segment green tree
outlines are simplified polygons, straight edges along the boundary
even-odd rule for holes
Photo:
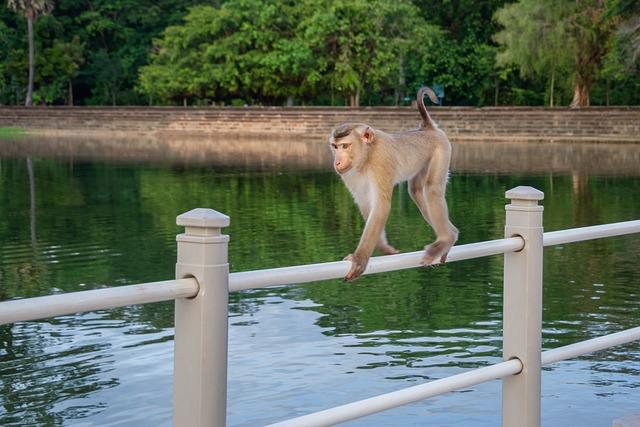
[[[306,42],[310,46],[317,61],[315,67],[323,77],[324,84],[331,93],[335,91],[348,98],[350,106],[359,106],[361,95],[366,88],[374,92],[389,88],[398,89],[398,84],[402,85],[407,54],[411,43],[420,43],[424,40],[416,36],[416,30],[427,25],[420,17],[417,8],[408,1],[329,0],[322,3],[310,18],[305,29]]]
[[[154,38],[161,34],[166,27],[179,22],[187,12],[188,7],[199,0],[93,0],[89,2],[82,0],[61,0],[55,10],[65,30],[65,40],[69,41],[76,34],[84,46],[85,60],[74,82],[74,97],[82,104],[135,104],[144,103],[145,98],[134,90],[140,68],[148,63],[150,49]]]
[[[640,3],[632,0],[614,0],[610,13],[618,16],[621,22],[613,38],[611,48],[604,58],[597,83],[594,92],[594,97],[607,105],[613,104],[631,104],[640,102],[640,50]]]
[[[186,106],[188,97],[211,98],[220,98],[230,94],[237,94],[243,90],[242,75],[244,66],[241,55],[252,46],[240,31],[247,9],[217,8],[203,5],[191,8],[186,16],[182,25],[170,26],[163,33],[163,38],[156,41],[151,56],[150,65],[140,68],[140,89],[153,98],[165,101],[182,99]]]
[[[420,8],[422,17],[429,23],[442,29],[442,39],[435,42],[435,49],[427,59],[429,63],[419,63],[420,68],[435,68],[435,72],[430,74],[427,83],[441,85],[445,90],[445,103],[459,105],[477,105],[498,104],[501,98],[508,98],[511,91],[509,87],[500,92],[500,86],[505,84],[512,85],[511,81],[506,82],[501,78],[495,67],[496,48],[491,36],[499,29],[497,23],[492,20],[493,13],[505,4],[505,0],[434,0],[430,1],[414,0],[415,5]],[[535,101],[527,99],[527,103]]]
[[[28,76],[29,56],[27,38],[29,22],[13,11],[16,5],[39,4],[43,1],[14,0],[0,3],[0,104],[23,104],[27,95],[33,102],[90,104],[198,103],[222,102],[237,105],[252,103],[272,105],[313,104],[390,105],[412,99],[418,86],[438,84],[444,88],[446,105],[483,105],[504,103],[522,105],[563,104],[579,98],[583,104],[631,104],[640,102],[640,19],[640,3],[636,0],[523,0],[504,7],[506,0],[370,0],[220,0],[203,4],[198,0],[57,0],[54,12],[32,22],[33,42],[30,51],[38,53],[30,85]]]
[[[493,103],[494,99],[493,93],[495,81],[495,48],[487,44],[480,43],[471,36],[459,42],[454,41],[447,33],[434,26],[416,28],[415,33],[422,42],[410,45],[407,63],[407,78],[413,89],[423,85],[438,85],[444,89],[444,104],[464,104],[483,105]]]
[[[557,76],[564,74],[572,76],[573,97],[571,107],[584,107],[590,104],[589,92],[597,76],[605,56],[610,51],[615,28],[619,20],[616,14],[612,13],[610,2],[602,0],[567,0],[553,1],[521,0],[516,3],[507,5],[496,13],[495,18],[505,28],[496,34],[495,39],[502,45],[503,50],[499,57],[499,63],[503,65],[510,63],[517,64],[524,74],[535,74],[548,73],[550,81],[554,82]]]
[[[575,3],[568,17],[576,23],[570,26],[570,31],[575,42],[574,61],[573,99],[571,103],[571,107],[582,107],[590,105],[589,91],[597,75],[603,60],[611,48],[613,36],[619,22],[618,16],[611,13],[610,3],[603,0],[581,0]]]
[[[619,35],[622,38],[628,40],[626,49],[628,61],[629,64],[635,64],[640,58],[640,14],[639,14],[628,19],[621,28]]]
[[[618,39],[620,43],[621,51],[625,59],[624,64],[629,68],[634,68],[640,59],[640,3],[633,0],[617,0],[615,3],[616,12],[621,16],[622,22],[617,33]]]
[[[84,48],[78,36],[74,36],[68,43],[60,40],[54,40],[53,45],[43,50],[43,64],[39,68],[38,79],[40,83],[39,94],[47,104],[52,104],[60,99],[66,101],[66,105],[73,105],[73,80],[77,77],[80,67],[84,61],[84,57],[83,52]]]
[[[292,1],[284,2],[269,0],[230,0],[220,7],[198,6],[191,8],[182,25],[171,26],[163,32],[163,37],[155,42],[149,65],[141,68],[139,79],[139,89],[151,97],[162,101],[192,98],[200,100],[231,100],[241,98],[245,101],[289,99],[289,104],[296,97],[313,92],[315,75],[310,72],[313,58],[310,51],[297,36],[305,10],[302,3]]]
[[[362,93],[394,92],[396,100],[406,84],[406,57],[417,39],[428,43],[429,36],[437,32],[420,18],[417,10],[410,2],[325,0],[322,4],[310,1],[296,2],[280,2],[272,0],[230,0],[219,8],[200,6],[192,8],[181,25],[167,28],[153,50],[150,65],[142,68],[140,74],[140,89],[154,98],[166,100],[191,97],[199,99],[233,99],[279,101],[286,99],[291,105],[294,98],[308,98],[319,92],[336,93],[349,99],[349,105],[358,106]]]
[[[10,44],[9,29],[4,22],[0,21],[0,52],[8,52]],[[6,63],[5,65],[6,58],[0,58],[0,95],[6,91],[8,84],[6,77]],[[0,97],[0,104],[2,104],[2,97]]]
[[[497,54],[497,63],[499,67],[507,68],[512,64],[517,64],[521,75],[525,78],[531,77],[545,79],[549,84],[549,105],[554,106],[556,82],[561,79],[567,77],[571,64],[571,58],[569,54],[563,54],[566,41],[569,36],[567,26],[558,21],[554,16],[561,14],[565,4],[551,0],[536,1],[530,0],[524,0],[500,9],[495,16],[496,21],[506,28],[498,33],[494,37],[497,42],[507,48]]]
[[[294,104],[295,99],[309,98],[315,94],[321,76],[315,69],[315,59],[311,50],[302,34],[305,30],[307,18],[314,7],[314,1],[271,1],[261,2],[253,22],[254,28],[251,28],[253,49],[249,55],[249,78],[254,96],[266,97],[278,100],[286,99],[289,106]],[[229,2],[228,6],[232,8],[234,2]]]
[[[28,78],[28,85],[25,105],[31,106],[33,101],[33,88],[34,82],[35,60],[34,33],[33,26],[35,21],[38,16],[49,13],[53,8],[53,1],[49,0],[8,0],[7,3],[9,7],[26,18],[27,22],[28,36],[29,61]]]

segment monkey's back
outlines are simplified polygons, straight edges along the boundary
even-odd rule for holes
[[[395,173],[394,174],[396,183],[404,181],[414,176],[423,169],[427,167],[436,150],[450,157],[451,149],[451,145],[445,133],[438,128],[432,129],[419,129],[390,133],[379,132],[382,140],[380,146],[381,151],[389,151],[384,155],[396,159]]]

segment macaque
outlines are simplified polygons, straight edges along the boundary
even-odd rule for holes
[[[428,266],[438,259],[441,263],[445,263],[449,250],[458,239],[458,229],[450,222],[445,196],[451,153],[451,146],[446,135],[431,118],[424,105],[425,93],[435,104],[440,102],[431,88],[423,87],[417,93],[417,106],[423,122],[417,129],[394,133],[388,133],[360,123],[345,123],[334,128],[328,140],[334,157],[334,168],[350,191],[366,223],[358,245],[353,253],[343,259],[351,261],[351,267],[344,279],[349,282],[360,276],[365,270],[372,253],[376,247],[384,254],[395,254],[400,252],[388,243],[385,232],[385,224],[390,212],[393,189],[396,184],[407,181],[409,193],[425,220],[435,232],[436,240],[426,247],[421,261],[422,265]]]

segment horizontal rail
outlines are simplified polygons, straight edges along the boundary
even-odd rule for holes
[[[542,353],[542,364],[544,365],[558,362],[564,360],[574,358],[586,354],[602,350],[619,345],[625,344],[633,341],[640,340],[640,327],[636,327],[611,334],[583,341],[569,345],[546,351]]]
[[[591,226],[563,230],[544,233],[543,242],[543,246],[551,246],[561,244],[570,243],[608,237],[618,236],[627,234],[640,233],[640,220],[629,221]]]
[[[266,427],[316,427],[333,425],[404,405],[499,378],[517,374],[524,368],[519,359],[512,359],[507,361],[415,386],[384,394],[273,424]],[[634,341],[640,339],[640,326],[619,332],[569,345],[546,351],[541,354],[542,364],[546,365]]]
[[[328,426],[362,417],[445,393],[476,385],[491,380],[519,373],[524,368],[519,359],[512,359],[489,366],[480,368],[438,380],[392,392],[303,416],[269,425],[268,427],[311,427]]]
[[[198,292],[199,288],[197,281],[191,277],[187,279],[173,280],[84,291],[30,298],[5,301],[0,303],[0,325],[17,322],[97,310],[108,309],[130,305],[157,302],[195,296]]]
[[[77,292],[0,302],[0,325],[20,321],[25,321],[76,313],[120,307],[129,305],[149,303],[195,296],[199,290],[196,279],[182,279]],[[230,274],[229,291],[235,291],[270,286],[308,282],[343,277],[348,271],[351,262],[345,261],[334,262],[234,273]],[[524,245],[523,239],[518,237],[508,238],[453,247],[447,260],[456,261],[520,250]],[[419,266],[422,255],[422,251],[372,258],[365,274],[370,274]]]
[[[230,274],[229,291],[232,292],[265,287],[305,283],[344,277],[350,269],[350,261],[331,262],[233,273]],[[548,246],[640,232],[640,220],[631,221],[570,229],[544,233],[543,245]],[[522,239],[518,237],[507,238],[456,246],[451,249],[446,262],[457,261],[494,255],[521,250],[524,244]],[[423,254],[422,250],[394,255],[372,257],[364,274],[370,274],[419,267]]]
[[[230,292],[266,287],[293,284],[298,284],[344,277],[348,272],[351,264],[349,260],[332,262],[242,272],[230,273],[229,284]],[[493,240],[456,246],[452,248],[448,255],[447,262],[459,261],[521,250],[525,246],[522,237],[512,237],[510,238]],[[411,268],[420,267],[424,251],[411,252],[384,256],[372,257],[364,274],[372,274]]]
[[[0,325],[9,323],[82,312],[169,300],[197,295],[198,287],[196,279],[181,279],[79,292],[0,302]],[[333,262],[232,273],[230,274],[229,287],[230,292],[264,287],[303,283],[345,277],[350,267],[350,261],[338,261]],[[640,220],[548,232],[544,234],[544,246],[548,246],[640,232]],[[447,262],[459,261],[521,250],[525,244],[521,237],[514,237],[452,247]],[[372,257],[364,274],[371,274],[418,267],[422,259],[423,251],[417,251],[388,256]]]

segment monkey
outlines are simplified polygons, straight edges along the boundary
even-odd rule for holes
[[[424,218],[436,234],[436,240],[425,247],[421,264],[427,266],[435,263],[438,258],[444,264],[451,247],[457,242],[459,231],[450,221],[445,195],[451,156],[451,145],[446,135],[431,118],[424,104],[425,93],[435,104],[440,102],[431,88],[421,87],[417,94],[417,105],[422,121],[417,129],[391,133],[384,132],[362,123],[344,123],[337,126],[330,132],[329,143],[333,156],[333,167],[349,190],[366,223],[356,250],[343,259],[351,262],[351,268],[343,280],[351,281],[360,276],[365,270],[375,248],[388,255],[400,252],[388,243],[385,231],[385,225],[389,215],[393,190],[396,184],[407,181],[409,194]]]

